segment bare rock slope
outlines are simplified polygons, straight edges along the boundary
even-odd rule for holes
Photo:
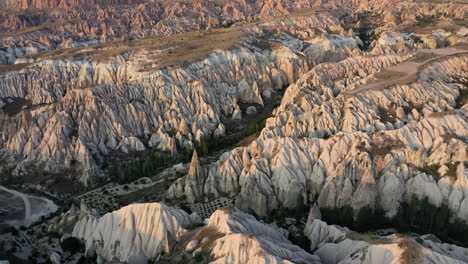
[[[134,204],[105,215],[98,219],[90,215],[86,216],[77,223],[73,229],[72,236],[82,239],[86,241],[86,251],[91,255],[94,251],[103,261],[112,261],[116,258],[118,261],[127,262],[131,256],[144,256],[150,259],[155,259],[163,252],[169,253],[171,250],[176,240],[180,238],[187,230],[191,224],[195,224],[201,221],[197,215],[189,215],[183,210],[172,208],[162,204],[154,203],[152,204]]]
[[[311,254],[288,240],[288,231],[259,221],[252,216],[232,207],[220,209],[213,213],[207,221],[206,225],[191,232],[183,228],[191,222],[197,222],[181,211],[161,204],[134,204],[109,214],[98,220],[84,219],[76,224],[73,235],[86,241],[88,251],[95,250],[101,259],[109,261],[115,259],[125,261],[130,257],[136,258],[137,256],[175,263],[184,255],[204,255],[209,263],[356,263],[401,263],[408,260],[404,252],[408,250],[414,250],[412,259],[426,263],[466,263],[466,249],[452,245],[440,243],[437,239],[429,236],[413,237],[391,235],[385,236],[359,234],[343,227],[328,224],[310,214],[303,232],[311,242],[310,246]],[[161,256],[162,251],[169,253]],[[151,239],[145,238],[151,234]]]

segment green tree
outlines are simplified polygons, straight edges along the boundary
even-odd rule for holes
[[[357,216],[356,225],[356,230],[359,231],[366,231],[366,229],[370,228],[374,228],[376,219],[373,211],[371,207],[369,206],[365,206],[359,210],[359,212]]]
[[[305,208],[304,201],[302,194],[299,194],[296,200],[296,204],[295,215],[296,220],[298,221],[304,216],[306,212]]]
[[[275,219],[278,224],[281,225],[285,223],[285,212],[284,207],[280,206],[276,212],[275,215]]]
[[[202,155],[204,155],[208,154],[209,151],[208,150],[209,143],[206,137],[202,134],[198,143],[198,147],[199,151]]]
[[[63,251],[67,251],[73,254],[77,252],[78,252],[82,251],[84,246],[80,240],[74,237],[68,237],[61,242],[60,245]]]

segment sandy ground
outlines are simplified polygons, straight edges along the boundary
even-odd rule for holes
[[[436,57],[420,62],[411,61],[411,60],[400,64],[384,68],[382,71],[394,72],[404,74],[394,74],[395,77],[391,77],[382,79],[375,78],[374,81],[361,85],[354,89],[349,91],[344,91],[343,94],[350,94],[354,95],[360,92],[371,89],[377,89],[384,88],[390,85],[398,83],[404,82],[406,78],[410,79],[410,77],[418,72],[418,67],[433,60],[441,58],[447,56],[467,52],[466,50],[450,48],[442,48],[438,49],[420,49],[416,52],[423,53],[433,53],[437,55]]]
[[[14,226],[29,225],[40,219],[43,216],[54,212],[59,208],[53,202],[47,199],[39,197],[24,194],[20,192],[6,188],[0,185],[0,224],[6,224]]]

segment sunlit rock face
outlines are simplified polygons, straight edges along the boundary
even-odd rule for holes
[[[201,223],[197,215],[189,215],[183,211],[162,204],[154,203],[152,204],[136,204],[128,206],[97,219],[80,211],[82,219],[77,222],[73,230],[72,236],[82,239],[86,244],[87,255],[96,253],[99,262],[112,261],[131,261],[139,258],[143,259],[158,260],[163,255],[171,260],[181,259],[177,256],[195,256],[199,254],[207,255],[210,263],[275,263],[279,264],[294,263],[368,263],[372,264],[385,263],[398,263],[406,260],[405,252],[411,246],[415,257],[424,262],[447,263],[465,263],[467,249],[453,245],[442,243],[436,238],[430,235],[426,235],[415,238],[402,235],[391,235],[385,236],[360,234],[343,227],[328,224],[318,218],[311,210],[303,232],[310,241],[310,253],[289,241],[287,231],[275,225],[267,224],[236,208],[230,207],[217,210],[205,221],[206,225],[190,231],[186,227]]]
[[[213,261],[210,263],[283,263],[321,263],[320,258],[308,253],[296,245],[293,245],[288,239],[288,234],[286,230],[260,222],[252,216],[234,208],[227,208],[218,210],[212,214],[205,229],[212,229],[219,233],[219,238],[212,243],[211,256]],[[200,233],[204,232],[203,228]],[[195,234],[194,238],[198,237]]]
[[[237,148],[224,154],[219,161],[208,166],[208,173],[204,186],[205,195],[227,195],[238,196],[237,205],[246,210],[252,210],[263,217],[280,206],[294,208],[299,194],[311,202],[317,202],[319,206],[332,208],[350,206],[356,211],[365,206],[382,207],[390,218],[395,216],[401,201],[410,199],[414,195],[420,198],[428,197],[430,202],[438,207],[446,203],[458,217],[468,220],[464,197],[467,189],[465,182],[466,174],[466,105],[457,106],[457,98],[467,88],[456,82],[457,78],[466,78],[467,55],[450,56],[430,63],[418,73],[416,81],[406,84],[394,85],[385,89],[359,89],[373,73],[391,65],[397,65],[407,58],[396,55],[383,55],[370,58],[351,58],[335,63],[318,64],[287,89],[281,104],[275,111],[275,116],[269,119],[259,138],[247,147]],[[438,177],[422,169],[432,164],[443,165]],[[176,182],[171,188],[170,196],[180,197],[183,193]]]
[[[83,217],[75,226],[71,235],[85,241],[87,254],[97,253],[100,259],[104,261],[112,261],[116,259],[119,261],[126,262],[133,256],[144,256],[150,259],[156,259],[164,252],[169,254],[175,243],[187,230],[191,225],[202,222],[197,215],[190,215],[181,209],[177,209],[158,203],[150,204],[135,204],[124,207],[116,211],[109,213],[98,219],[90,215]]]
[[[0,123],[2,130],[0,156],[5,167],[14,176],[24,176],[36,169],[57,173],[70,169],[75,171],[73,180],[88,185],[96,183],[110,154],[117,153],[129,154],[154,148],[175,153],[192,147],[203,137],[222,137],[228,133],[224,123],[227,119],[242,120],[255,112],[251,106],[243,113],[239,104],[265,105],[268,99],[286,89],[280,105],[268,120],[258,139],[248,146],[227,151],[217,162],[200,169],[197,177],[179,179],[167,192],[171,198],[186,197],[188,202],[200,201],[207,197],[236,196],[238,205],[264,216],[280,206],[295,207],[298,196],[325,207],[350,206],[357,210],[367,205],[383,207],[389,216],[395,215],[399,202],[412,196],[427,197],[436,205],[446,203],[459,218],[467,219],[465,147],[466,106],[458,99],[465,89],[467,62],[465,53],[425,62],[417,72],[400,82],[385,87],[371,84],[388,68],[398,67],[414,59],[421,48],[436,48],[463,42],[467,33],[462,28],[452,32],[441,30],[417,35],[403,31],[399,26],[412,26],[420,17],[445,14],[447,23],[463,17],[466,6],[453,4],[415,3],[396,1],[335,1],[315,2],[303,1],[209,2],[177,2],[173,5],[157,2],[82,2],[1,2],[12,9],[37,8],[53,8],[49,11],[9,13],[0,23],[4,35],[0,41],[0,62],[13,68],[0,72],[1,106],[19,105],[13,114],[3,114]],[[202,29],[229,28],[234,23],[241,33],[233,46],[222,50],[214,49],[198,59],[176,65],[158,67],[156,57],[167,49],[145,47],[113,53],[115,43],[127,48],[150,35],[165,36]],[[370,8],[383,23],[374,30],[375,37],[367,46],[346,23],[361,14],[364,7]],[[432,164],[441,165],[438,178],[423,169]],[[327,7],[320,12],[294,13],[308,7]],[[31,32],[14,32],[34,25],[45,26]],[[85,12],[87,6],[97,4],[96,10]],[[131,27],[133,34],[121,38]],[[114,23],[95,23],[105,19]]]
[[[334,225],[329,225],[325,222],[314,217],[311,212],[304,230],[304,235],[310,239],[311,243],[310,250],[321,259],[322,263],[383,263],[400,263],[408,261],[405,251],[412,247],[414,260],[423,263],[466,263],[467,259],[466,255],[462,255],[467,251],[467,249],[452,245],[442,243],[436,238],[430,235],[426,235],[416,238],[394,235],[384,236],[359,234],[346,228]]]
[[[187,228],[192,224],[200,224],[200,219],[195,215],[188,216],[184,211],[156,203],[151,204],[134,204],[105,215],[101,218],[97,219],[91,216],[86,216],[76,223],[72,235],[85,241],[87,254],[96,253],[100,261],[110,261],[115,260],[126,261],[136,256],[142,256],[148,259],[158,259],[162,253],[171,254],[175,245],[179,243],[182,235],[191,240],[187,242],[187,251],[196,251],[201,249],[211,255],[212,263],[288,263],[292,261],[296,263],[321,263],[319,258],[292,244],[288,239],[288,231],[260,222],[252,216],[234,208],[228,208],[217,210],[209,219],[207,225],[197,232],[189,234]]]
[[[43,221],[21,247],[33,255],[49,255],[51,261],[77,263],[82,254],[97,257],[97,263],[178,260],[187,264],[201,257],[212,263],[318,263],[406,263],[405,250],[414,250],[422,263],[467,263],[468,252],[465,248],[443,243],[431,235],[415,236],[360,234],[343,227],[331,225],[319,219],[318,208],[353,210],[355,221],[362,209],[382,209],[388,219],[397,216],[402,204],[416,198],[425,199],[451,216],[447,224],[468,222],[468,112],[467,98],[468,68],[466,15],[468,7],[462,3],[391,0],[266,0],[252,1],[230,0],[145,1],[101,0],[0,0],[0,182],[64,197],[51,187],[103,187],[82,195],[93,201],[105,197],[113,203],[96,204],[101,208],[73,207],[66,213]],[[140,177],[137,172],[116,169],[115,163],[138,167],[140,162],[159,164],[156,154],[166,155],[173,167],[156,174],[166,164],[144,171],[152,180],[144,183],[118,186],[132,190],[101,196],[95,194],[118,182]],[[292,233],[277,226],[292,227],[274,219],[281,212],[290,211],[313,205],[316,212],[296,221]],[[44,245],[49,238],[58,247],[70,234],[85,243],[85,252],[77,252],[75,262],[68,253]],[[228,141],[212,153],[200,147],[208,140],[215,143]],[[201,206],[206,221],[177,207],[197,209]],[[235,206],[211,212],[226,202]],[[123,208],[101,216],[94,212],[107,212],[129,203]],[[300,232],[310,241],[310,247],[305,248]],[[245,131],[252,125],[256,127],[256,135]],[[243,140],[229,140],[239,132]],[[7,238],[13,246],[18,239],[12,236]],[[28,230],[20,230],[21,237],[29,236]]]
[[[71,60],[64,58],[20,58],[18,63],[26,63],[25,67],[17,71],[8,71],[0,75],[1,96],[6,104],[10,100],[26,100],[28,108],[13,116],[8,116],[1,120],[3,149],[2,154],[12,167],[14,175],[25,175],[31,167],[42,166],[46,171],[55,172],[70,168],[81,171],[78,181],[85,184],[93,183],[97,175],[101,174],[100,167],[111,152],[131,153],[155,147],[173,153],[191,146],[203,136],[223,136],[226,132],[222,120],[232,118],[242,118],[237,102],[262,104],[267,99],[300,77],[312,66],[327,60],[335,61],[359,52],[359,38],[347,35],[322,36],[320,41],[311,45],[297,35],[317,33],[306,31],[309,26],[325,31],[338,33],[343,30],[338,20],[328,15],[306,15],[292,19],[287,23],[280,21],[263,24],[245,30],[245,36],[240,40],[240,47],[226,51],[216,50],[203,59],[184,66],[155,69],[142,68],[151,60],[152,52],[130,52],[100,61],[88,56]],[[262,50],[256,42],[257,38],[276,43],[271,50]],[[303,52],[316,54],[316,56],[303,56]]]

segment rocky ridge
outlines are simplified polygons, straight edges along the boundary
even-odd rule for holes
[[[265,224],[252,216],[232,207],[217,210],[206,221],[206,225],[190,232],[181,228],[192,220],[186,213],[176,214],[179,210],[160,204],[134,204],[105,216],[99,220],[100,226],[106,221],[105,235],[116,238],[110,242],[99,235],[104,229],[94,227],[95,220],[85,218],[76,224],[73,234],[86,241],[87,251],[96,250],[101,260],[121,259],[155,259],[161,262],[168,261],[179,263],[181,256],[190,255],[194,256],[203,255],[204,261],[211,263],[372,263],[398,263],[405,260],[404,252],[410,247],[414,247],[421,261],[443,263],[466,263],[466,249],[452,245],[440,243],[436,238],[428,236],[412,237],[390,235],[384,236],[359,234],[343,227],[328,224],[317,218],[311,211],[303,233],[311,240],[310,250],[313,254],[308,253],[288,240],[288,232],[274,225]],[[158,223],[158,233],[148,232],[147,225],[140,222],[126,226],[126,232],[120,232],[118,223],[125,223],[137,215],[147,220],[152,208],[158,209],[155,216],[161,213],[161,218],[155,218]],[[156,234],[153,239],[148,240],[140,238],[143,233]],[[111,251],[101,251],[100,243],[114,249]],[[162,249],[168,254],[161,256]],[[136,231],[136,236],[127,235]],[[91,247],[90,243],[98,247]],[[157,248],[160,250],[148,250]]]
[[[43,164],[46,170],[59,170],[70,167],[77,162],[84,170],[80,180],[87,184],[90,175],[95,174],[104,156],[115,150],[127,152],[144,150],[147,146],[173,151],[191,145],[202,136],[222,136],[226,132],[221,120],[234,116],[240,110],[234,101],[263,104],[263,100],[299,77],[312,65],[320,62],[320,58],[310,60],[303,57],[301,52],[317,54],[318,43],[312,46],[302,40],[289,37],[284,34],[302,23],[319,26],[325,31],[340,27],[333,19],[325,17],[308,16],[299,18],[285,29],[277,30],[275,38],[281,40],[271,52],[265,53],[249,42],[253,37],[248,38],[240,49],[229,51],[216,51],[205,59],[186,67],[163,69],[155,71],[141,71],[141,60],[146,60],[150,55],[138,54],[117,57],[108,62],[92,62],[44,59],[24,68],[21,75],[8,73],[1,76],[2,98],[27,100],[29,104],[20,114],[2,120],[4,149],[3,157],[23,157],[12,173],[19,175],[24,174],[30,164]],[[342,35],[339,42],[328,44],[322,50],[328,54],[327,59],[338,59],[358,51],[359,40],[355,37]],[[254,34],[262,34],[277,24],[259,25]],[[148,140],[148,145],[143,142]]]
[[[450,225],[445,233],[430,230],[445,242],[464,243],[452,230],[463,230],[468,220],[467,149],[467,52],[466,4],[420,2],[335,0],[317,1],[153,1],[34,1],[0,2],[0,183],[21,183],[13,187],[46,190],[53,186],[82,184],[88,187],[109,183],[75,198],[85,198],[100,208],[76,208],[18,233],[28,241],[18,248],[23,261],[76,263],[79,259],[103,262],[158,263],[193,263],[200,260],[215,263],[401,263],[412,253],[420,263],[466,263],[466,248],[443,242],[433,235],[388,235],[396,230],[360,233],[324,222],[336,211],[349,213],[350,228],[370,230],[356,224],[367,211],[370,220],[378,213],[400,232],[396,219],[405,219],[402,208],[415,200],[437,213],[436,226]],[[134,167],[149,163],[160,165],[170,159],[191,160],[190,164],[179,164],[156,175],[156,169],[116,170],[113,164],[131,160]],[[271,116],[255,126],[255,134],[247,133],[240,142],[228,139],[237,132],[233,124],[251,125],[250,121],[274,109]],[[0,253],[0,258],[13,256],[14,229],[0,236],[8,242],[7,254]],[[72,253],[66,243],[80,243],[70,235],[84,242],[84,251]],[[206,140],[213,140],[215,145],[230,142],[226,149],[206,150]],[[203,208],[204,216],[216,211],[205,222],[187,211]],[[147,177],[134,188],[128,181],[143,171]],[[424,233],[416,221],[409,221],[409,231]],[[316,205],[305,223],[305,208]],[[125,205],[122,209],[100,216],[96,212],[105,213]],[[317,212],[320,207],[326,216],[322,220]],[[234,203],[235,208],[215,209]],[[295,219],[284,216],[295,211]],[[110,204],[98,200],[113,199]]]
[[[458,110],[454,109],[456,99],[463,88],[446,78],[465,75],[466,61],[463,57],[452,57],[446,60],[435,62],[419,74],[418,81],[408,86],[396,86],[383,90],[368,90],[353,96],[342,95],[340,85],[354,84],[347,79],[341,79],[346,73],[362,69],[354,58],[342,61],[335,65],[325,64],[318,65],[288,89],[275,117],[269,119],[259,138],[247,147],[237,148],[223,155],[219,161],[210,165],[206,179],[198,183],[203,185],[205,194],[217,197],[221,195],[238,196],[238,206],[264,216],[280,206],[294,208],[299,194],[311,202],[318,202],[321,207],[339,207],[350,204],[356,211],[366,205],[383,207],[390,217],[395,215],[399,202],[416,194],[421,197],[429,196],[431,202],[438,206],[445,200],[460,218],[467,219],[464,208],[466,186],[462,183],[466,177],[466,142],[466,119],[465,106]],[[457,170],[448,174],[446,169],[441,170],[441,178],[437,179],[418,169],[432,164],[456,164]],[[437,104],[426,103],[420,111],[414,109],[408,113],[403,110],[410,105],[418,105],[428,101],[425,96],[440,98]],[[169,196],[178,197],[184,192],[179,186],[185,179],[181,179],[170,188]],[[395,120],[386,124],[382,122],[382,115],[391,109],[395,109]],[[374,58],[382,67],[389,58],[398,59],[398,57],[383,56]],[[434,71],[438,72],[441,79],[432,83],[427,83],[426,78],[435,78]],[[328,71],[322,75],[315,73],[327,66]],[[329,80],[330,76],[336,76],[337,81]],[[295,99],[294,93],[299,94],[299,100]],[[317,137],[330,136],[327,140]],[[364,68],[372,70],[368,63]]]
[[[312,213],[310,213],[303,233],[311,240],[311,251],[318,255],[323,263],[404,263],[411,260],[423,263],[466,263],[467,259],[461,252],[466,252],[466,250],[453,245],[443,245],[436,238],[434,242],[430,236],[423,236],[415,238],[394,235],[386,236],[371,235],[359,234],[342,227],[328,224],[314,217]],[[418,253],[409,260],[404,253],[410,247]],[[453,250],[446,250],[451,246]],[[421,245],[416,241],[422,241]]]
[[[103,261],[112,261],[116,258],[118,261],[127,262],[133,256],[144,256],[150,259],[157,259],[162,252],[170,253],[174,242],[182,236],[187,230],[191,224],[199,223],[202,220],[196,215],[188,215],[185,211],[169,207],[162,204],[152,203],[154,204],[137,204],[125,207],[111,213],[105,215],[98,219],[90,215],[85,217],[78,221],[73,230],[72,236],[82,239],[86,241],[86,250],[87,254],[92,254],[95,252]]]

